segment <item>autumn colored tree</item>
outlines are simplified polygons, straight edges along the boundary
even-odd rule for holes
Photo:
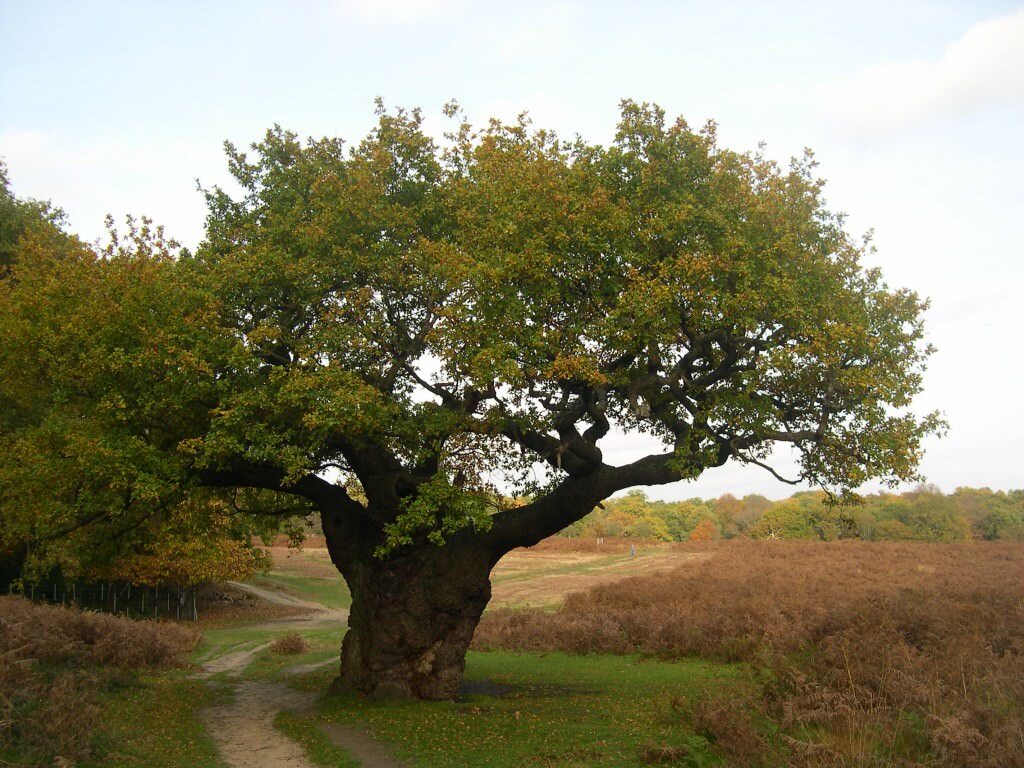
[[[704,518],[694,527],[689,536],[689,540],[694,541],[710,541],[720,538],[720,532],[712,519],[708,518]]]
[[[370,136],[350,150],[337,138],[306,141],[276,127],[247,154],[228,147],[229,165],[242,194],[210,189],[206,239],[196,253],[175,256],[150,237],[129,238],[105,255],[23,276],[0,295],[1,330],[16,343],[0,352],[4,391],[29,401],[35,391],[60,391],[45,401],[46,423],[9,434],[29,470],[3,470],[5,516],[42,518],[49,532],[132,523],[195,492],[254,490],[263,494],[246,514],[320,513],[330,554],[354,598],[340,660],[343,683],[363,692],[449,699],[459,689],[467,646],[490,595],[489,570],[511,548],[533,545],[589,513],[597,503],[626,488],[688,480],[728,461],[769,467],[772,446],[789,443],[799,449],[801,479],[843,490],[875,478],[914,479],[922,439],[940,423],[908,412],[929,351],[922,341],[922,300],[859,265],[866,245],[845,234],[840,217],[828,211],[809,155],[783,169],[758,154],[739,154],[718,146],[713,124],[697,130],[651,106],[625,102],[616,138],[610,146],[564,141],[523,121],[474,129],[450,106],[454,128],[441,145],[423,132],[420,112],[384,112]],[[614,466],[607,461],[601,444],[613,430],[647,433],[660,441],[661,450]],[[500,501],[515,495],[530,501],[515,508]]]
[[[123,578],[135,583],[192,585],[214,578],[242,578],[264,565],[260,552],[251,546],[250,530],[274,531],[264,517],[246,516],[237,502],[249,503],[256,491],[235,492],[229,499],[183,490],[182,477],[163,450],[173,445],[175,402],[196,394],[179,390],[191,353],[166,343],[171,337],[188,346],[181,324],[189,293],[170,276],[176,265],[160,232],[145,222],[130,222],[125,238],[99,255],[63,230],[63,214],[48,203],[17,198],[11,190],[4,166],[0,163],[0,322],[5,342],[0,347],[0,450],[6,458],[0,467],[0,583],[45,577],[57,566],[66,578]]]

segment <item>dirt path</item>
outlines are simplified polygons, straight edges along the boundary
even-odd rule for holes
[[[317,614],[332,612],[322,604],[301,599],[276,590],[269,589],[246,583],[231,581],[227,581],[229,585],[241,591],[246,592],[266,601],[276,604],[306,609]]]
[[[210,707],[202,713],[202,719],[215,742],[226,764],[232,768],[274,768],[279,765],[294,768],[315,768],[314,764],[308,760],[302,747],[274,728],[274,721],[280,711],[311,711],[316,699],[315,694],[299,691],[285,684],[272,681],[240,681],[236,685],[231,703]]]
[[[343,748],[365,768],[404,768],[404,764],[394,759],[383,744],[375,739],[367,732],[357,726],[326,723],[320,726],[322,731],[334,745]]]
[[[237,679],[255,657],[271,644],[267,641],[235,646],[203,660],[197,677],[208,679],[221,674],[233,688],[231,701],[205,709],[200,716],[214,740],[225,763],[231,768],[315,768],[301,747],[272,726],[281,711],[312,713],[317,698],[316,694],[298,690],[282,682],[271,680],[241,680]],[[322,605],[269,589],[231,581],[232,586],[273,603],[306,609],[308,614],[251,625],[250,629],[277,631],[284,629],[307,629],[326,623],[341,623],[347,619],[347,611],[330,609]],[[333,744],[345,750],[365,768],[402,768],[402,764],[391,757],[386,747],[360,727],[326,724],[320,727]],[[288,676],[301,675],[338,661],[334,658],[317,662],[292,666],[283,671]]]
[[[237,680],[254,658],[271,644],[267,641],[229,649],[203,661],[197,677],[206,679],[221,674],[232,680],[233,696],[229,702],[208,708],[201,713],[201,717],[229,768],[273,768],[278,765],[293,768],[316,768],[307,758],[302,747],[274,728],[273,721],[281,711],[311,712],[316,699],[315,694],[298,690],[281,682],[266,680]],[[254,629],[276,630],[309,628],[323,623],[344,621],[348,612],[331,610],[322,605],[251,585],[231,582],[232,586],[269,602],[307,609],[307,614],[253,625]]]
[[[226,673],[236,676],[245,669],[256,655],[269,646],[271,642],[265,642],[254,646],[244,647],[239,650],[233,650],[210,658],[202,663],[200,671],[196,673],[196,677],[207,679],[222,673]]]

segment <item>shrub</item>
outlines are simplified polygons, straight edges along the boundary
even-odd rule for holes
[[[21,597],[0,597],[0,748],[14,748],[22,759],[44,765],[57,764],[59,758],[74,761],[98,756],[104,736],[97,724],[99,709],[97,691],[131,669],[180,667],[200,637],[196,631],[172,624],[140,621],[55,606],[36,605]]]
[[[145,667],[166,668],[184,665],[187,654],[198,644],[200,636],[196,630],[165,622],[139,621],[111,615],[58,606],[37,605],[20,597],[0,597],[0,652],[16,652],[18,659],[32,659],[79,665],[96,665],[129,669]]]
[[[277,638],[270,646],[271,651],[278,654],[291,655],[301,654],[308,650],[308,643],[302,635],[296,632],[292,632]]]

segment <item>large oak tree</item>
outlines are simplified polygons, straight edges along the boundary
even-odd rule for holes
[[[455,128],[441,143],[424,133],[419,112],[380,112],[376,129],[352,150],[336,139],[307,140],[276,128],[246,154],[228,146],[230,169],[241,193],[209,189],[207,237],[195,253],[178,253],[147,227],[136,228],[101,254],[79,247],[70,256],[29,238],[0,293],[2,396],[27,416],[4,421],[0,495],[7,541],[30,541],[36,557],[56,559],[131,540],[189,500],[218,497],[243,516],[320,513],[330,555],[351,588],[353,603],[341,657],[342,681],[362,692],[444,698],[456,694],[472,632],[490,596],[489,571],[507,551],[550,537],[620,489],[692,479],[727,460],[770,467],[773,446],[795,446],[802,480],[843,491],[873,479],[914,479],[922,439],[939,421],[908,412],[930,350],[922,343],[922,302],[912,291],[891,289],[860,262],[865,249],[825,207],[809,156],[784,169],[756,154],[739,154],[717,146],[713,125],[695,131],[654,107],[625,102],[615,141],[606,147],[532,130],[526,120],[474,129],[450,106]],[[659,449],[622,465],[606,462],[601,444],[621,431],[646,433]]]

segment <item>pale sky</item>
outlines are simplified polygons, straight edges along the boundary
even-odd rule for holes
[[[936,347],[918,410],[942,409],[951,425],[947,438],[929,442],[922,471],[947,493],[958,486],[1024,488],[1024,351],[1019,322],[1024,287],[1024,5],[1006,2],[590,2],[478,2],[448,0],[336,0],[325,2],[0,2],[0,156],[7,162],[16,195],[48,198],[68,212],[71,229],[90,240],[101,236],[104,214],[147,214],[190,247],[202,237],[204,206],[195,186],[226,182],[223,140],[245,146],[275,122],[302,135],[335,135],[357,142],[373,124],[373,99],[381,95],[390,106],[423,107],[429,130],[442,131],[441,105],[455,97],[475,122],[529,110],[536,124],[605,144],[611,139],[620,98],[654,101],[693,124],[717,119],[721,143],[742,152],[766,140],[768,154],[784,161],[807,146],[816,152],[831,208],[848,212],[851,233],[875,229],[876,263],[894,286],[908,286],[931,298],[927,334]],[[759,469],[726,466],[697,480],[649,490],[657,499],[759,492],[777,499],[793,491]],[[619,437],[605,450],[609,460],[627,459],[644,446]]]

